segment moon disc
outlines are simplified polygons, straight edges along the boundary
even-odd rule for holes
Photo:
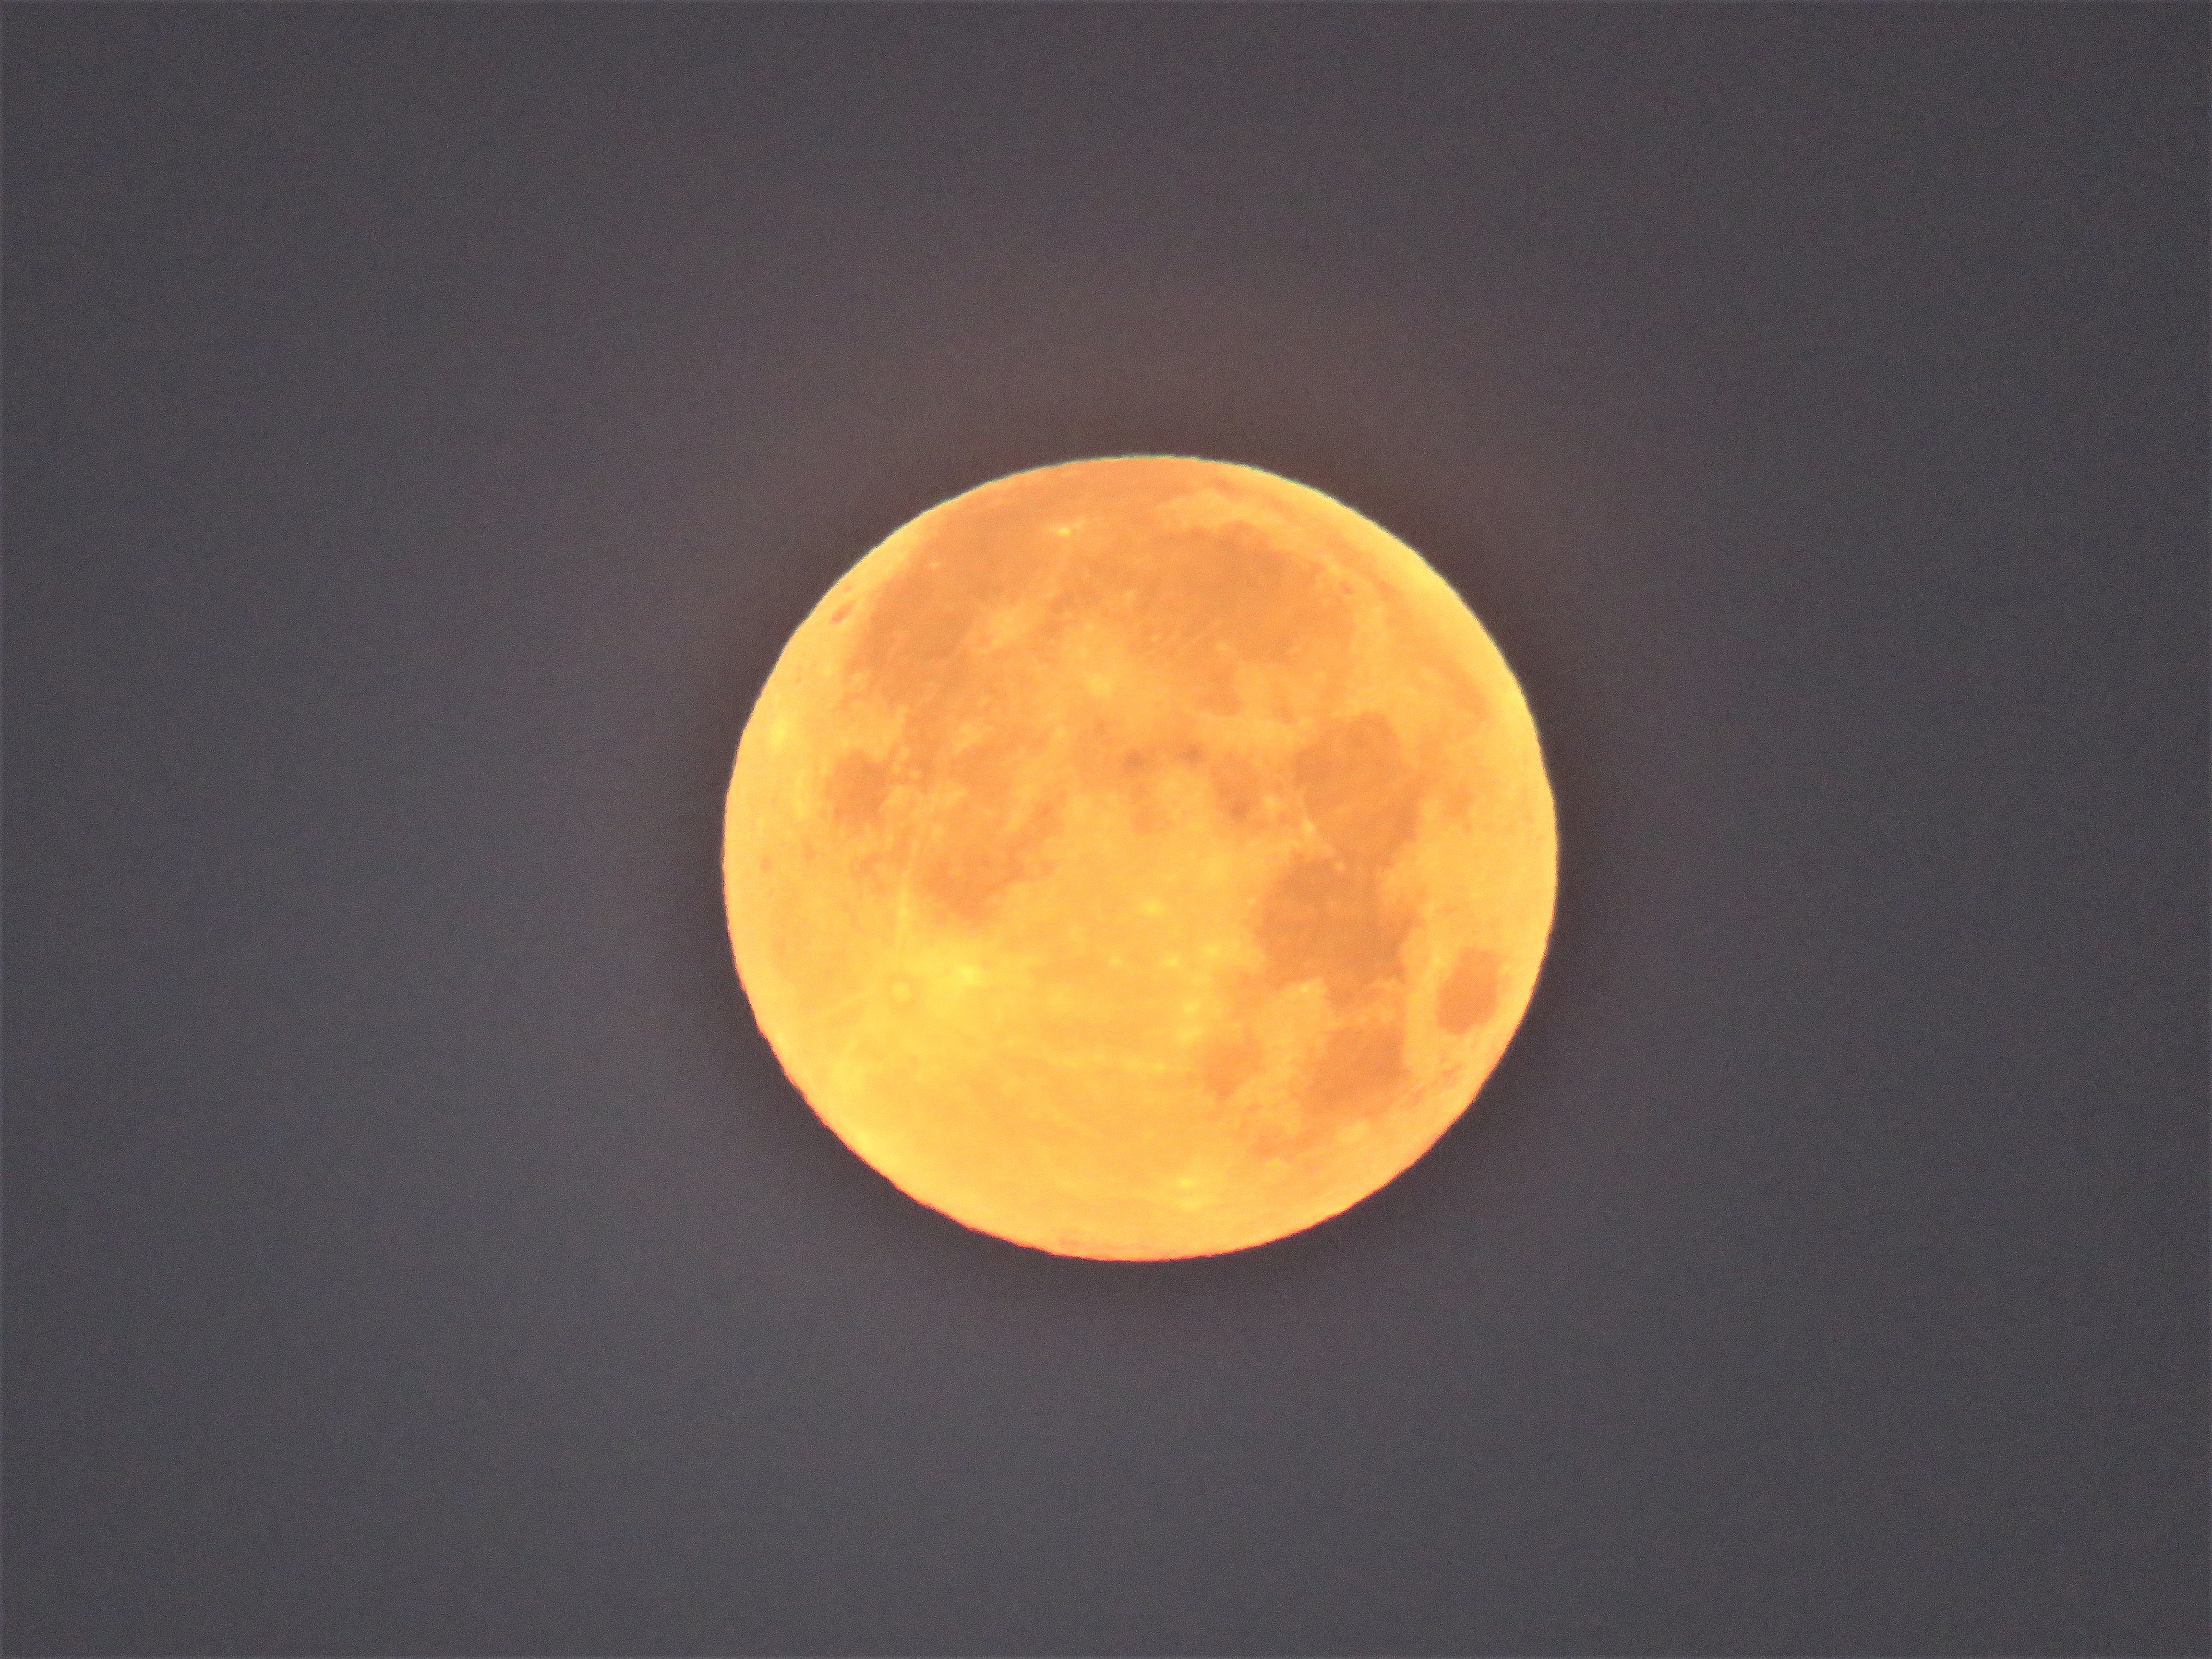
[[[1068,463],[997,479],[928,510],[892,534],[836,583],[786,644],[742,734],[726,805],[723,875],[735,961],[760,1027],[799,1091],[848,1146],[908,1194],[975,1229],[1065,1255],[1141,1260],[1219,1254],[1279,1238],[1344,1211],[1405,1170],[1462,1114],[1497,1062],[1531,999],[1553,915],[1557,856],[1553,802],[1528,705],[1498,650],[1458,595],[1413,550],[1322,493],[1256,469],[1183,458],[1133,457]]]

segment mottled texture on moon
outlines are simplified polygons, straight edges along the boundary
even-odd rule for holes
[[[1495,646],[1451,587],[1389,532],[1320,493],[1250,467],[1141,456],[1066,464],[996,480],[927,512],[893,534],[836,583],[788,641],[743,733],[727,804],[724,874],[737,966],[761,1027],[796,1086],[836,1133],[902,1190],[973,1228],[1059,1254],[1134,1260],[1216,1254],[1284,1237],[1344,1210],[1403,1170],[1459,1116],[1496,1063],[1531,999],[1553,914],[1557,852],[1553,803],[1527,702]]]

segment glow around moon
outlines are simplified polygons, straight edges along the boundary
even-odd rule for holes
[[[1528,706],[1498,650],[1456,593],[1407,545],[1330,497],[1260,470],[1190,459],[1140,457],[1067,463],[996,480],[933,508],[897,531],[839,580],[789,640],[744,731],[726,805],[724,877],[735,961],[760,1026],[798,1090],[845,1144],[908,1194],[975,1229],[1065,1255],[1139,1260],[1218,1254],[1282,1237],[1346,1209],[1407,1168],[1460,1115],[1493,1068],[1530,1001],[1553,916],[1557,857],[1553,805]]]

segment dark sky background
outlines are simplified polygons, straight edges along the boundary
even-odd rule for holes
[[[6,1641],[19,1654],[2185,1654],[2207,1644],[2207,12],[2202,6],[878,7],[9,6],[5,15]],[[743,720],[783,640],[836,574],[917,510],[1017,468],[1131,451],[1251,462],[1331,492],[1407,538],[1459,586],[1518,669],[1546,738],[1563,823],[1562,912],[1535,1007],[1478,1107],[1406,1176],[1337,1221],[1258,1252],[1149,1267],[1062,1261],[969,1233],[896,1194],[815,1121],[754,1030],[727,957],[718,870],[720,799]]]

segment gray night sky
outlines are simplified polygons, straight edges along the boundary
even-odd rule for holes
[[[736,1653],[2177,1654],[2205,1650],[2207,1578],[2207,12],[2201,5],[878,8],[9,5],[5,19],[6,1641],[12,1653],[520,1655]],[[1561,917],[1534,1011],[1477,1109],[1405,1177],[1339,1220],[1259,1252],[1152,1267],[1048,1258],[969,1233],[896,1194],[815,1121],[752,1027],[720,911],[720,797],[744,717],[783,639],[838,573],[915,511],[1019,467],[1130,451],[1248,461],[1329,491],[1407,539],[1458,585],[1519,671],[1547,740],[1562,822]]]

